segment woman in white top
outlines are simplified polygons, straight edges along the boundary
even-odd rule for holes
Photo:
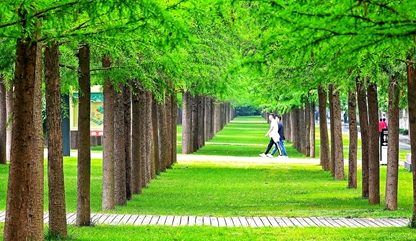
[[[275,115],[276,114],[273,113],[269,114],[270,125],[270,127],[269,131],[264,135],[270,137],[270,140],[267,148],[265,152],[260,154],[258,154],[262,157],[273,157],[272,155],[268,154],[273,145],[275,145],[277,149],[278,148],[277,143],[279,142],[278,125],[276,120],[275,119]]]

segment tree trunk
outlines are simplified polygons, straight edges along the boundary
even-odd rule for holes
[[[172,138],[173,133],[171,128],[173,126],[171,122],[172,122],[173,110],[171,105],[173,104],[171,95],[168,93],[166,94],[165,103],[165,109],[166,115],[165,119],[166,123],[166,146],[163,148],[166,148],[167,152],[166,153],[166,160],[163,160],[164,169],[166,170],[166,168],[168,165],[169,167],[172,162],[171,157],[172,159],[172,147],[173,145]],[[176,108],[174,111],[176,112]],[[175,129],[176,127],[176,123],[175,125]]]
[[[18,39],[17,43],[15,77],[15,91],[12,136],[11,157],[9,171],[6,212],[4,232],[4,241],[21,240],[43,240],[43,221],[44,187],[43,142],[41,108],[41,48],[39,44],[28,39]]]
[[[125,183],[126,191],[126,200],[131,200],[132,198],[132,158],[131,149],[132,151],[131,144],[131,91],[130,86],[124,86],[123,90],[124,116],[124,134],[125,156],[125,172],[126,185]],[[128,82],[131,83],[131,81]]]
[[[193,145],[192,148],[192,152],[196,152],[199,148],[199,139],[198,135],[199,133],[199,129],[198,122],[199,124],[198,117],[198,96],[193,96],[192,98],[191,96],[192,102],[192,135],[193,139],[192,141]]]
[[[90,112],[91,108],[90,103],[91,98],[90,60],[90,50],[88,45],[83,45],[79,50],[78,54],[80,71],[79,82],[79,102],[78,125],[78,144],[77,189],[77,207],[76,226],[91,226],[90,188],[91,168],[90,134]]]
[[[47,46],[44,53],[45,57],[45,75],[46,97],[47,121],[48,149],[48,171],[49,203],[49,232],[55,237],[59,237],[63,238],[67,237],[67,229],[66,214],[64,181],[63,158],[63,142],[61,104],[61,88],[59,68],[59,43],[53,43],[50,48]]]
[[[213,125],[214,129],[213,136],[215,136],[215,134],[219,132],[220,128],[220,104],[218,104],[214,103],[214,111],[213,116],[214,114]]]
[[[362,81],[357,76],[357,83],[356,81],[357,89],[357,95],[359,114],[360,128],[362,148],[362,198],[369,198],[369,166],[368,168],[369,162],[369,154],[368,156],[369,148],[369,129],[367,105],[366,89]]]
[[[152,104],[152,129],[153,129],[152,133],[153,149],[155,161],[155,165],[156,173],[158,176],[162,171],[166,170],[166,166],[163,162],[163,160],[160,155],[160,152],[162,148],[163,150],[163,146],[159,144],[160,142],[159,134],[158,115],[159,115],[158,106],[157,100],[153,99]]]
[[[7,134],[6,136],[7,117],[6,88],[4,77],[4,76],[0,74],[0,164],[7,164],[6,148]]]
[[[389,122],[388,133],[387,170],[386,184],[385,199],[385,205],[386,209],[391,210],[397,210],[398,173],[399,159],[399,113],[400,109],[399,107],[400,89],[398,85],[399,75],[390,76],[389,81],[389,99],[388,120]]]
[[[336,150],[335,144],[336,142],[334,141],[335,137],[334,135],[335,131],[334,122],[335,117],[334,114],[334,107],[333,100],[334,88],[332,84],[330,85],[329,86],[329,92],[328,96],[329,98],[330,126],[330,145],[331,143],[330,152],[330,170],[333,176],[335,176],[335,148]]]
[[[314,102],[312,103],[311,104],[311,108],[309,114],[309,120],[311,125],[310,132],[310,152],[309,154],[311,158],[315,158],[316,157],[315,152],[316,154],[316,148],[315,143],[316,139],[315,122],[314,116],[315,110],[315,102]]]
[[[126,165],[125,148],[125,144],[124,109],[124,104],[123,91],[122,93],[123,86],[119,83],[119,91],[116,91],[114,95],[114,151],[114,165],[115,197],[115,205],[126,205]]]
[[[369,127],[369,204],[380,204],[380,195],[379,162],[379,145],[378,114],[377,84],[371,82],[368,87],[368,105]]]
[[[304,136],[305,140],[304,139],[305,149],[305,154],[306,156],[310,156],[310,151],[311,147],[310,142],[311,144],[311,139],[310,135],[312,127],[311,126],[312,124],[310,120],[311,105],[308,101],[305,106],[304,112],[305,114],[304,120],[305,126],[305,132],[306,132]]]
[[[333,122],[333,128],[334,138],[334,139],[330,141],[334,143],[335,150],[334,148],[333,152],[335,153],[334,158],[334,167],[335,175],[334,175],[336,180],[344,180],[345,176],[344,171],[344,160],[343,149],[342,132],[341,109],[340,99],[338,90],[334,90],[333,93],[333,111],[334,115],[332,119],[331,117],[331,122]]]
[[[153,141],[152,116],[152,110],[153,94],[149,91],[147,91],[147,106],[146,104],[147,112],[147,116],[146,120],[147,122],[146,126],[147,126],[146,130],[147,130],[146,134],[147,144],[146,149],[148,157],[148,175],[149,179],[147,180],[149,184],[150,183],[152,179],[156,178],[156,172],[155,155],[153,147]]]
[[[176,94],[172,94],[174,95],[171,95],[171,107],[172,115],[171,126],[170,126],[172,134],[172,141],[171,139],[172,146],[171,157],[171,161],[168,165],[169,169],[172,165],[172,164],[177,162],[177,126],[176,122],[177,118],[177,111],[178,107],[176,101]]]
[[[210,119],[211,121],[210,115],[211,117],[210,110],[210,98],[206,96],[205,95],[204,106],[204,124],[205,122],[204,129],[204,141],[208,141],[209,139]]]
[[[198,149],[204,146],[205,144],[205,124],[204,117],[205,109],[204,111],[205,104],[204,99],[205,101],[205,97],[203,96],[197,96],[198,112]]]
[[[147,99],[145,90],[141,89],[140,88],[139,95],[139,120],[140,130],[138,133],[140,146],[139,144],[140,161],[141,169],[140,167],[141,173],[141,187],[143,188],[147,187],[147,180],[149,179],[147,169],[148,171],[147,152],[146,134],[147,122],[146,118],[147,116]]]
[[[133,194],[141,194],[142,190],[142,181],[143,177],[141,167],[142,169],[141,162],[141,125],[140,125],[142,117],[140,111],[142,103],[140,101],[140,91],[136,80],[133,85],[134,86],[132,98],[132,190]]]
[[[115,194],[114,177],[114,87],[112,82],[107,76],[104,82],[103,90],[104,98],[104,125],[103,130],[104,134],[103,139],[103,173],[102,196],[102,207],[103,211],[109,210],[113,210],[115,207],[115,199],[114,192]],[[102,66],[106,68],[110,67],[111,63],[108,55],[104,55],[104,57],[102,60]]]
[[[157,110],[159,126],[160,146],[160,158],[163,163],[166,162],[167,157],[167,153],[166,148],[168,140],[167,137],[167,128],[166,123],[167,123],[165,119],[166,119],[166,115],[165,106],[164,104],[158,104],[157,106]],[[163,169],[163,171],[166,171],[166,165]]]
[[[183,101],[182,118],[182,153],[185,154],[190,154],[192,151],[192,145],[193,147],[192,140],[192,129],[191,101],[190,94],[188,91],[184,91],[182,101]]]
[[[349,130],[349,161],[348,188],[357,188],[357,144],[358,132],[357,128],[356,107],[356,96],[355,91],[349,91],[348,100],[348,108]]]
[[[414,101],[416,98],[416,70],[413,64],[407,64],[408,92],[408,97],[409,119],[409,129],[411,137],[410,141],[411,147],[411,160],[413,168],[412,170],[413,178],[413,212],[410,224],[411,228],[416,228],[416,154],[415,156],[416,150],[416,135],[413,134],[416,133],[416,102]]]
[[[319,108],[320,136],[320,162],[322,166],[323,170],[327,171],[330,170],[330,165],[329,144],[328,133],[327,124],[326,111],[327,97],[327,93],[321,85],[320,87],[318,87]]]

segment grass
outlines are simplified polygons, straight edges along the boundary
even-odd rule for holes
[[[382,205],[368,205],[368,201],[360,198],[360,189],[346,189],[346,181],[334,181],[332,176],[327,172],[322,171],[318,165],[296,164],[262,165],[230,163],[208,163],[204,164],[189,162],[190,163],[177,164],[151,182],[141,195],[135,195],[127,206],[119,206],[113,213],[168,215],[229,216],[278,216],[295,217],[322,216],[353,217],[410,217],[412,210],[412,179],[411,174],[401,168],[399,174],[399,210],[394,212],[384,210],[384,189],[386,168],[381,166],[381,187]],[[67,212],[76,212],[76,158],[65,158],[65,177]],[[91,193],[91,212],[101,212],[101,192],[102,188],[101,169],[101,160],[93,160],[92,164]],[[7,172],[7,166],[0,166],[0,193],[6,194]],[[47,186],[45,182],[45,211],[48,211]],[[0,210],[5,210],[5,198],[1,198],[0,203]]]
[[[220,216],[267,216],[298,217],[323,216],[330,217],[410,217],[412,213],[412,174],[401,168],[399,172],[398,211],[384,211],[384,189],[386,174],[386,166],[381,166],[380,177],[381,205],[369,205],[367,200],[361,199],[361,186],[357,189],[346,189],[347,181],[335,181],[329,172],[322,171],[320,165],[304,164],[276,164],[272,165],[223,162],[201,163],[189,161],[177,164],[160,175],[144,189],[142,195],[134,195],[132,200],[125,206],[118,207],[112,213],[167,215]],[[234,228],[203,227],[125,226],[99,226],[92,228],[81,228],[70,226],[69,233],[74,240],[214,240],[393,240],[415,240],[416,233],[408,228]],[[266,147],[268,141],[264,134],[268,128],[268,124],[232,122],[205,146],[195,154],[213,155],[256,156]],[[76,212],[76,158],[64,158],[65,166],[65,180],[67,212]],[[102,160],[93,158],[91,170],[91,212],[101,212],[102,170]],[[8,172],[8,165],[0,165],[0,210],[5,210]],[[303,156],[295,151],[290,143],[285,143],[290,157]],[[45,184],[45,211],[48,210],[47,182]],[[4,224],[0,224],[0,240],[3,232]],[[259,118],[248,118],[253,121]],[[359,166],[358,174],[362,173]],[[240,121],[248,120],[236,119]]]

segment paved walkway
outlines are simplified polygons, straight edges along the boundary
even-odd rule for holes
[[[352,228],[359,227],[404,227],[408,225],[409,219],[403,218],[327,218],[321,217],[299,218],[273,217],[212,217],[190,216],[168,216],[146,215],[114,214],[91,214],[92,222],[97,225],[103,224],[110,225],[158,225],[181,226],[197,226],[234,227],[348,227]],[[67,213],[67,220],[68,224],[75,224],[76,213]],[[3,210],[0,214],[0,222],[5,222],[5,213]],[[48,224],[49,218],[48,213],[44,213],[44,222]]]

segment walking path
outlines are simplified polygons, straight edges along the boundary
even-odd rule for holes
[[[96,225],[158,225],[181,226],[197,226],[232,227],[348,227],[352,228],[361,227],[372,227],[376,228],[383,227],[404,227],[408,225],[409,219],[403,218],[332,218],[318,217],[302,218],[270,217],[223,217],[179,216],[136,215],[126,214],[91,214],[92,222]],[[75,224],[76,213],[67,213],[67,224]],[[0,211],[0,223],[5,221],[5,211]],[[45,212],[44,217],[44,223],[49,223],[49,215]]]

